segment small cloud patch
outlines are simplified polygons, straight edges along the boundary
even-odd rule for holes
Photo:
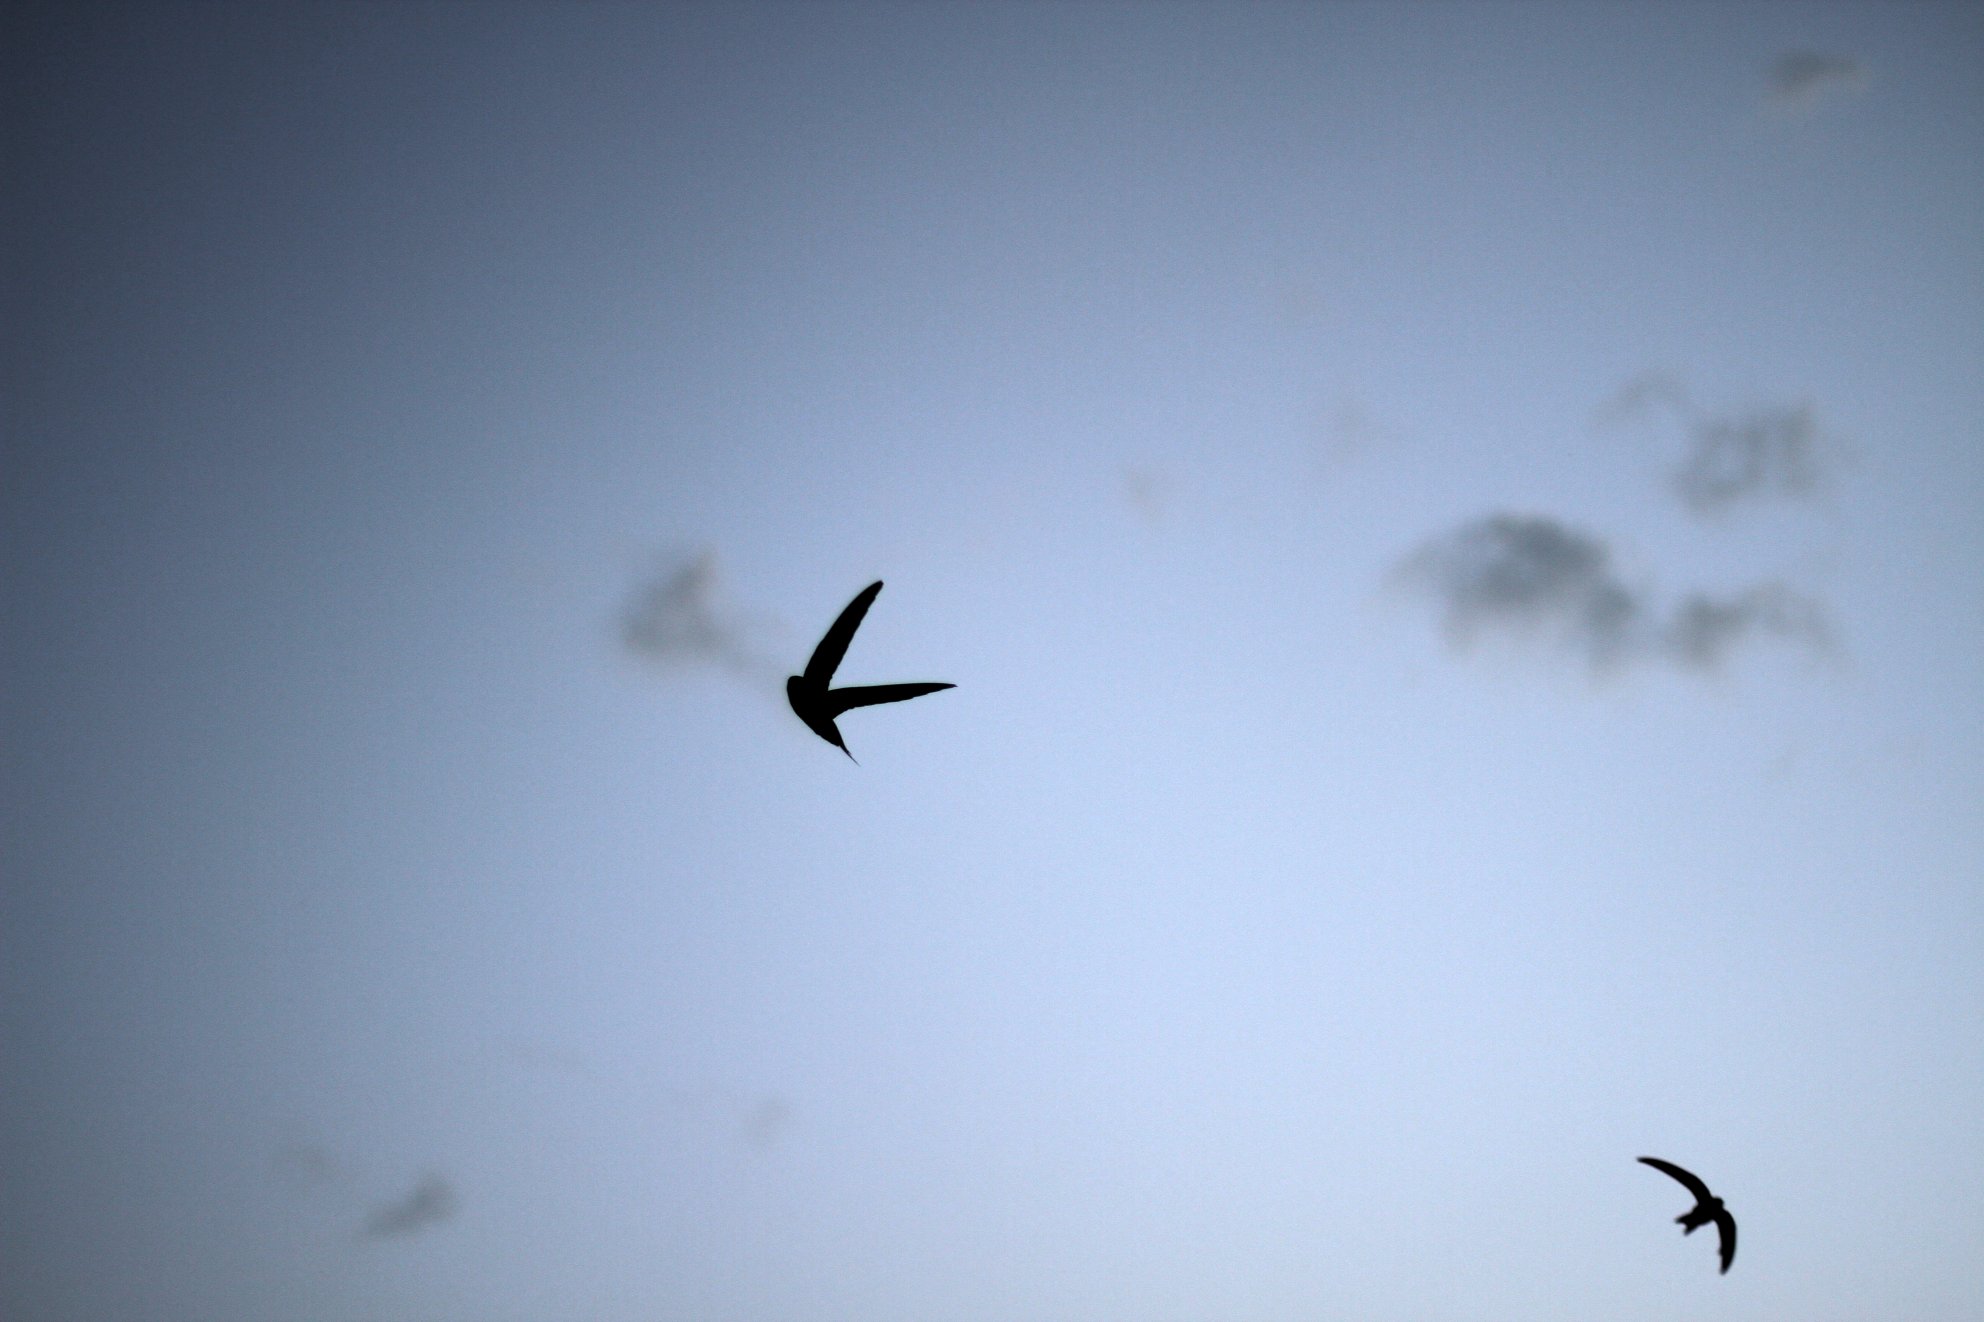
[[[752,623],[723,602],[715,554],[705,551],[691,558],[666,565],[635,590],[620,620],[620,640],[634,656],[667,668],[710,665],[752,682],[778,682],[781,669],[757,649]]]
[[[1426,543],[1399,565],[1399,582],[1428,592],[1441,604],[1443,632],[1452,650],[1468,652],[1484,635],[1499,634],[1544,641],[1582,657],[1594,670],[1606,670],[1626,658],[1644,626],[1642,599],[1615,574],[1608,546],[1595,537],[1546,517],[1496,513]]]
[[[1820,485],[1819,431],[1810,408],[1802,405],[1758,410],[1736,418],[1699,420],[1693,428],[1694,445],[1674,476],[1675,489],[1684,503],[1695,513],[1716,513],[1739,501],[1775,498],[1800,499],[1810,496]]]
[[[1610,547],[1598,536],[1544,516],[1499,513],[1477,520],[1424,544],[1400,563],[1393,578],[1400,586],[1432,597],[1440,609],[1443,633],[1451,650],[1464,654],[1488,637],[1541,646],[1571,657],[1596,677],[1639,663],[1658,662],[1701,674],[1719,669],[1733,651],[1752,638],[1767,637],[1800,644],[1816,654],[1831,650],[1833,635],[1820,606],[1779,583],[1765,583],[1727,597],[1691,592],[1672,611],[1661,611],[1649,590],[1628,582],[1615,567]]]
[[[1856,93],[1864,89],[1867,82],[1867,72],[1859,62],[1849,57],[1810,51],[1784,53],[1771,67],[1768,82],[1769,105],[1780,114],[1809,114],[1824,100],[1837,95]]]
[[[398,1238],[416,1233],[453,1218],[458,1209],[458,1197],[451,1183],[438,1174],[429,1174],[422,1179],[406,1197],[375,1209],[367,1218],[359,1233],[365,1239]]]
[[[1773,581],[1721,600],[1699,593],[1689,595],[1679,605],[1665,628],[1665,644],[1676,663],[1702,671],[1718,670],[1732,651],[1752,637],[1772,637],[1803,646],[1818,655],[1834,651],[1834,631],[1819,604]]]
[[[1594,422],[1605,425],[1658,409],[1671,413],[1688,435],[1688,450],[1670,476],[1674,493],[1691,513],[1701,516],[1719,515],[1737,505],[1756,502],[1809,500],[1823,489],[1838,457],[1839,445],[1823,430],[1810,404],[1769,404],[1717,415],[1697,406],[1679,383],[1661,374],[1647,373],[1628,382],[1597,414]]]
[[[299,1192],[319,1188],[340,1178],[343,1172],[341,1163],[328,1149],[316,1143],[293,1141],[282,1145],[272,1154],[271,1169],[274,1178],[287,1189]]]

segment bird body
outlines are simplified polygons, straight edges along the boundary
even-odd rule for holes
[[[884,583],[878,580],[859,593],[834,621],[815,649],[803,673],[788,677],[785,688],[792,711],[818,736],[837,747],[854,761],[837,728],[836,719],[846,711],[857,707],[897,702],[954,687],[951,683],[925,682],[832,688],[829,684],[854,634]]]
[[[1687,1188],[1697,1201],[1695,1207],[1675,1218],[1687,1235],[1712,1222],[1717,1225],[1719,1238],[1720,1272],[1726,1273],[1733,1261],[1736,1248],[1736,1226],[1722,1199],[1713,1195],[1703,1181],[1684,1169],[1658,1158],[1640,1156],[1639,1161],[1670,1176]]]

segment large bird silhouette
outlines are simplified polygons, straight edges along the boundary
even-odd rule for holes
[[[1720,1198],[1713,1195],[1703,1181],[1688,1171],[1664,1160],[1642,1156],[1639,1161],[1670,1176],[1687,1188],[1697,1201],[1696,1206],[1675,1219],[1684,1228],[1684,1236],[1712,1221],[1718,1227],[1721,1273],[1728,1271],[1735,1255],[1737,1236],[1735,1221]]]
[[[814,732],[852,758],[835,723],[837,717],[851,708],[896,702],[955,687],[949,683],[911,683],[829,688],[832,678],[864,616],[884,584],[879,580],[864,589],[847,605],[817,645],[802,674],[789,676],[785,685],[792,710]]]

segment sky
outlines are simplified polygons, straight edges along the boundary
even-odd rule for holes
[[[0,1313],[20,1322],[857,1322],[1213,1322],[1977,1318],[1984,1299],[1984,12],[1966,5],[427,5],[12,6],[5,59],[4,461],[0,479]],[[798,722],[781,689],[846,602],[883,579],[839,682],[950,681],[956,688],[841,718],[857,766]],[[1690,1202],[1643,1154],[1697,1171],[1742,1228],[1733,1270],[1672,1223]]]

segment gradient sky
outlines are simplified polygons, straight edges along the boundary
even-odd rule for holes
[[[1690,1318],[1954,1322],[1984,1313],[1984,13],[1975,7],[1545,5],[14,6],[5,39],[4,789],[0,846],[0,1312],[19,1322],[653,1322],[1537,1322]],[[850,596],[885,578],[843,681],[952,680],[956,690],[844,718],[857,768],[792,717],[778,688]],[[1743,1227],[1734,1270],[1672,1224],[1688,1200],[1642,1153],[1699,1171]]]

